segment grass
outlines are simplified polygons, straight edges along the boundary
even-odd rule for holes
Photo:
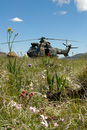
[[[87,91],[87,61],[85,58],[81,59],[73,60],[67,60],[54,58],[44,57],[32,59],[28,58],[21,57],[13,58],[4,58],[0,57],[0,130],[54,130],[86,130],[87,128],[87,95],[86,97]],[[63,86],[61,93],[60,92],[59,98],[56,98],[55,94],[57,93],[57,88],[58,82],[59,82],[60,87]],[[52,83],[52,93],[49,94],[55,98],[50,98],[51,96],[46,95],[49,93],[50,87],[49,89],[50,84],[51,83]],[[50,83],[48,82],[47,79],[47,72],[49,72],[50,80]],[[62,76],[63,82],[66,78],[66,82],[63,84],[61,78]],[[60,82],[55,79],[59,77],[60,77]],[[31,99],[30,97],[31,91],[33,95]],[[20,94],[24,94],[24,96],[20,96]],[[29,102],[27,104],[27,102],[29,98],[30,98]],[[55,73],[56,75],[58,77],[55,77]],[[52,82],[51,81],[53,79],[53,84]],[[26,93],[28,93],[27,97]]]

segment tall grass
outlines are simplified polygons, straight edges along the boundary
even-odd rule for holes
[[[87,75],[86,71],[87,71],[86,65],[87,65],[86,59],[82,59],[69,61],[65,60],[61,60],[54,58],[49,59],[48,57],[46,58],[38,58],[34,59],[26,58],[9,58],[11,59],[5,58],[1,58],[0,56],[0,129],[3,130],[23,130],[41,130],[39,129],[46,130],[53,130],[51,129],[58,130],[86,130],[87,128],[87,102],[86,91],[84,94],[80,93],[84,96],[83,97],[77,96],[75,98],[71,98],[68,94],[75,92],[81,92],[82,88],[86,88],[87,81],[86,79]],[[61,96],[64,100],[52,100],[47,97],[47,91],[56,92],[62,92]],[[31,99],[29,99],[29,95],[33,92],[33,95]],[[23,92],[26,92],[23,97],[19,97],[21,96],[20,95]],[[26,93],[28,93],[27,97],[26,98]],[[31,64],[31,66],[28,65]]]

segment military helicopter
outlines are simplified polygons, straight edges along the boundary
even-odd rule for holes
[[[82,42],[80,41],[69,40],[63,39],[56,39],[50,38],[40,37],[42,38],[34,39],[22,40],[18,41],[14,41],[14,43],[21,42],[23,42],[33,40],[41,40],[38,42],[31,43],[31,46],[27,52],[27,55],[32,58],[37,57],[44,57],[45,56],[56,57],[59,55],[57,54],[62,54],[66,57],[67,57],[70,50],[70,49],[79,48],[77,47],[72,47],[72,45],[67,43],[67,41],[76,42]],[[63,49],[53,48],[48,40],[55,40],[66,41],[66,45],[64,42],[63,45],[67,48]],[[7,42],[3,42],[5,43],[0,43],[3,44],[7,44]]]
[[[63,54],[65,57],[69,55],[68,54],[70,50],[70,49],[75,48],[79,48],[77,47],[72,47],[72,46],[70,43],[69,45],[67,44],[67,40],[66,39],[66,44],[63,43],[64,46],[66,46],[65,50],[63,49],[53,48],[50,43],[50,42],[47,41],[50,40],[58,40],[65,41],[65,39],[55,39],[42,37],[38,39],[35,40],[40,40],[40,42],[38,43],[31,43],[31,46],[27,52],[27,55],[30,57],[39,57],[48,56],[52,57],[59,56],[56,54]],[[72,41],[73,40],[68,40],[68,41]],[[75,40],[74,42],[76,42]]]

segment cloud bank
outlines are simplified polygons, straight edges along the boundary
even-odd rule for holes
[[[24,20],[17,18],[19,17],[14,17],[16,18],[9,19],[9,21],[18,22],[22,22]]]
[[[87,11],[87,0],[73,0],[78,11],[80,12]],[[53,2],[57,2],[59,6],[60,5],[61,7],[61,5],[66,4],[70,4],[71,0],[52,0]]]
[[[87,11],[87,0],[74,0],[74,2],[76,6],[78,11],[82,12],[83,11]]]

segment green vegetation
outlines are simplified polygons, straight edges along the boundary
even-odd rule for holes
[[[0,130],[86,130],[87,128],[87,61],[85,58],[76,60],[67,60],[54,58],[44,57],[32,59],[30,58],[20,57],[12,58],[0,57]]]

